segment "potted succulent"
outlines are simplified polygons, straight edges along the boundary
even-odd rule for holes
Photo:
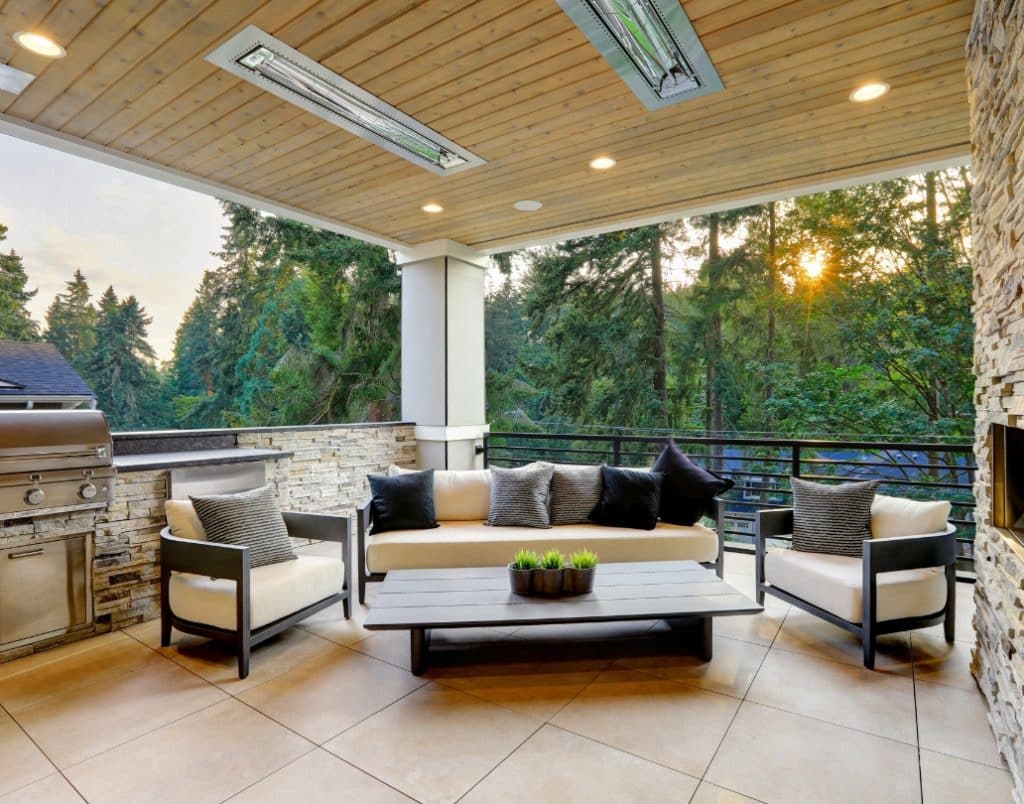
[[[583,549],[570,555],[569,565],[565,568],[563,578],[563,591],[567,594],[586,594],[593,590],[596,567],[598,563],[598,555],[590,550]]]
[[[554,596],[561,595],[562,588],[565,559],[561,552],[555,548],[544,553],[540,559],[540,567],[534,571],[534,578],[533,589],[535,594]]]
[[[540,565],[540,558],[536,552],[522,548],[516,554],[513,561],[508,567],[511,590],[516,595],[530,595],[532,590],[533,573]]]

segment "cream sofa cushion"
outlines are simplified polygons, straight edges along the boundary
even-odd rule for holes
[[[250,574],[250,627],[254,629],[269,624],[316,602],[341,592],[344,584],[344,564],[340,559],[317,556],[300,555],[297,559],[254,568]],[[187,573],[173,573],[169,581],[168,593],[171,610],[179,618],[228,630],[236,630],[236,585],[234,581]]]
[[[945,531],[951,508],[950,501],[922,501],[882,495],[876,495],[872,504],[870,526],[872,538],[885,538],[940,533]]]
[[[438,521],[450,521],[484,520],[488,518],[491,492],[491,472],[487,470],[434,470],[434,488],[435,516]],[[388,474],[392,476],[417,470],[411,470],[393,465],[388,468]]]
[[[367,565],[371,572],[385,572],[395,569],[503,566],[508,564],[517,550],[524,547],[537,550],[558,549],[567,555],[582,548],[594,550],[603,562],[674,560],[714,561],[717,557],[718,539],[715,532],[701,525],[683,526],[659,522],[652,531],[607,527],[591,524],[565,525],[544,530],[522,527],[490,527],[478,521],[441,521],[441,527],[430,530],[390,531],[372,535],[367,550]]]
[[[856,557],[797,551],[789,549],[774,549],[767,552],[765,558],[765,578],[768,583],[850,622],[861,623],[863,619],[862,579],[863,565],[861,558]],[[941,567],[881,573],[877,577],[878,621],[883,621],[936,614],[945,608],[946,600],[946,577]]]
[[[177,537],[194,540],[207,541],[207,536],[205,530],[190,500],[179,500],[167,499],[165,503],[165,514],[171,534]]]

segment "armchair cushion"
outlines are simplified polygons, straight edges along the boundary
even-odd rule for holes
[[[871,507],[871,536],[875,539],[942,533],[946,528],[951,506],[949,501],[922,501],[882,495],[876,495]]]
[[[765,578],[768,583],[852,623],[861,623],[863,619],[863,559],[858,557],[806,552],[788,549],[772,549],[765,554]],[[878,622],[936,614],[946,605],[946,577],[942,568],[925,568],[882,573],[877,575]]]
[[[830,485],[812,482],[793,477],[791,481],[793,496],[793,546],[796,550],[859,557],[863,554],[863,542],[871,537],[870,527],[871,509],[878,481],[866,481]]]
[[[165,503],[165,514],[171,534],[177,537],[199,541],[207,541],[207,535],[191,501],[168,499]]]
[[[248,546],[250,550],[250,566],[254,568],[283,561],[290,561],[296,558],[273,486],[267,485],[255,489],[231,494],[200,496],[192,496],[191,500],[209,541],[227,544]]]
[[[344,585],[344,563],[340,559],[302,555],[295,560],[257,567],[250,571],[250,628],[255,629],[271,623],[314,603],[341,592]],[[169,580],[168,591],[171,610],[178,618],[227,630],[236,630],[236,585],[234,581],[187,573],[173,573]]]

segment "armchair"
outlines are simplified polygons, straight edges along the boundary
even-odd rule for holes
[[[765,594],[769,594],[857,635],[862,641],[864,667],[874,669],[877,636],[943,623],[946,642],[954,641],[956,580],[955,527],[947,522],[944,532],[921,535],[897,536],[864,540],[863,557],[845,556],[767,548],[767,539],[792,540],[793,509],[760,510],[757,517],[755,565],[757,601],[763,605]]]
[[[342,602],[345,619],[350,616],[351,565],[349,558],[349,517],[325,514],[283,512],[285,523],[290,537],[335,542],[340,545],[340,560],[318,556],[300,556],[295,560],[251,569],[248,547],[173,536],[168,526],[161,531],[161,645],[170,646],[172,629],[233,644],[237,654],[239,678],[246,678],[249,672],[251,648],[334,603]]]

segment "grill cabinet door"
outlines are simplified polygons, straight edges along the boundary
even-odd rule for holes
[[[7,643],[86,623],[87,606],[85,535],[0,550],[0,643]]]

